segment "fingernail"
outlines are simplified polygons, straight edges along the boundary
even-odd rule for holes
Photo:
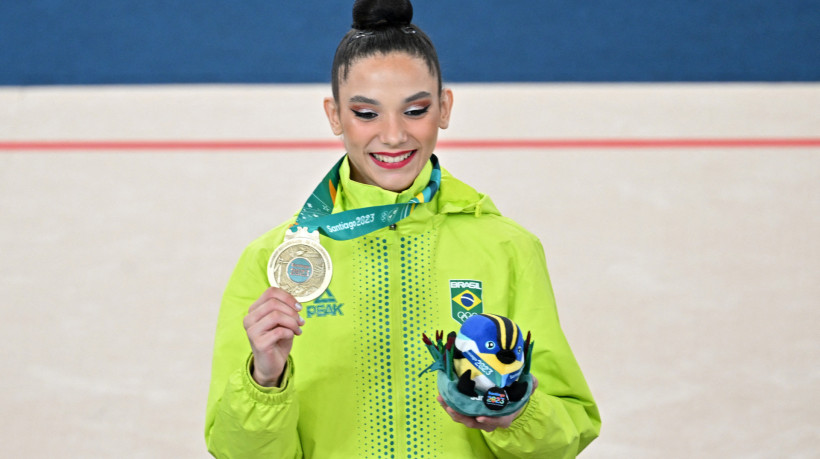
[[[296,302],[295,305],[295,307],[297,311],[301,311],[302,309],[302,305],[298,302]]]
[[[298,317],[298,321],[300,325],[304,325],[305,323],[305,319],[303,317],[299,316]]]

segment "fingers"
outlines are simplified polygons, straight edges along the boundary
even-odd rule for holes
[[[437,400],[451,418],[453,421],[461,423],[470,428],[479,429],[483,430],[487,432],[491,432],[500,427],[499,422],[494,419],[498,418],[482,417],[475,418],[463,415],[447,405],[442,396],[438,395]],[[483,418],[483,422],[478,420]],[[504,427],[508,427],[508,424]]]
[[[263,333],[273,330],[277,327],[286,327],[297,335],[301,333],[300,326],[305,324],[304,319],[298,314],[302,307],[292,296],[283,290],[276,288],[269,288],[250,306],[248,315],[244,318],[243,323],[249,334],[253,331]]]
[[[301,304],[297,302],[295,298],[286,291],[277,287],[270,287],[264,291],[256,301],[249,307],[249,314],[269,301],[273,301],[281,303],[287,306],[297,312],[301,310]]]
[[[493,430],[497,428],[508,428],[521,413],[526,409],[527,405],[525,405],[514,413],[506,416],[494,417],[480,416],[476,418],[476,422],[483,426],[482,429],[489,432]],[[536,377],[532,375],[533,392],[538,386],[538,381]],[[492,430],[488,430],[490,427]]]
[[[243,322],[255,358],[255,377],[259,376],[266,381],[279,376],[290,351],[294,336],[302,334],[301,326],[305,323],[304,319],[298,314],[297,309],[301,308],[292,296],[280,289],[271,288],[265,291],[251,307]]]
[[[266,353],[269,351],[274,349],[285,341],[293,339],[296,335],[301,334],[301,330],[299,333],[295,333],[292,329],[285,327],[277,327],[272,330],[255,335],[251,332],[248,333],[251,346],[253,351],[255,351],[255,355],[259,352]],[[263,363],[262,367],[267,367]]]
[[[446,403],[441,395],[437,395],[437,400],[454,422],[455,421],[461,423],[470,428],[480,429],[488,432],[492,432],[499,428],[508,428],[523,410],[523,407],[515,413],[505,416],[494,417],[486,416],[470,417],[457,412]],[[534,378],[534,387],[538,386]]]
[[[278,327],[284,327],[288,328],[295,334],[301,334],[300,326],[305,324],[304,319],[297,313],[279,303],[272,302],[268,302],[253,312],[248,314],[243,321],[245,327],[248,332],[255,331],[259,333],[264,333],[273,330]]]
[[[274,386],[278,384],[285,367],[287,359],[292,347],[294,337],[302,333],[301,327],[305,322],[298,312],[302,307],[290,294],[278,288],[269,288],[249,307],[249,311],[243,321],[253,354],[254,361],[252,377],[262,386]]]
[[[509,428],[513,421],[516,417],[517,413],[512,415],[497,417],[490,417],[482,416],[475,418],[477,423],[482,426],[481,429],[490,432],[498,428]]]

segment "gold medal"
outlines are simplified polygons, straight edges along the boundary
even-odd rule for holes
[[[307,302],[316,299],[328,288],[332,275],[332,264],[328,252],[320,244],[318,231],[310,232],[304,227],[299,227],[296,232],[287,231],[283,243],[274,251],[269,260],[267,270],[268,280],[272,286],[281,288],[291,294],[299,302]]]

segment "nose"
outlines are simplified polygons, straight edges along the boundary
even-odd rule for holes
[[[388,116],[383,127],[381,138],[382,143],[389,146],[398,146],[406,142],[407,138],[407,135],[404,123],[400,116]]]
[[[499,351],[496,355],[497,359],[503,364],[508,364],[513,363],[516,359],[515,353],[511,350],[505,350]]]

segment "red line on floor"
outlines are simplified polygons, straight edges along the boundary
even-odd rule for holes
[[[803,148],[820,147],[820,138],[676,138],[671,139],[487,139],[465,140],[442,140],[438,142],[437,148],[454,149],[575,149],[674,148]],[[198,150],[308,150],[343,149],[342,142],[335,140],[195,140],[191,141],[175,140],[156,141],[152,140],[139,140],[117,141],[99,140],[13,141],[0,141],[0,151],[60,151],[89,150],[142,150],[155,151]]]

